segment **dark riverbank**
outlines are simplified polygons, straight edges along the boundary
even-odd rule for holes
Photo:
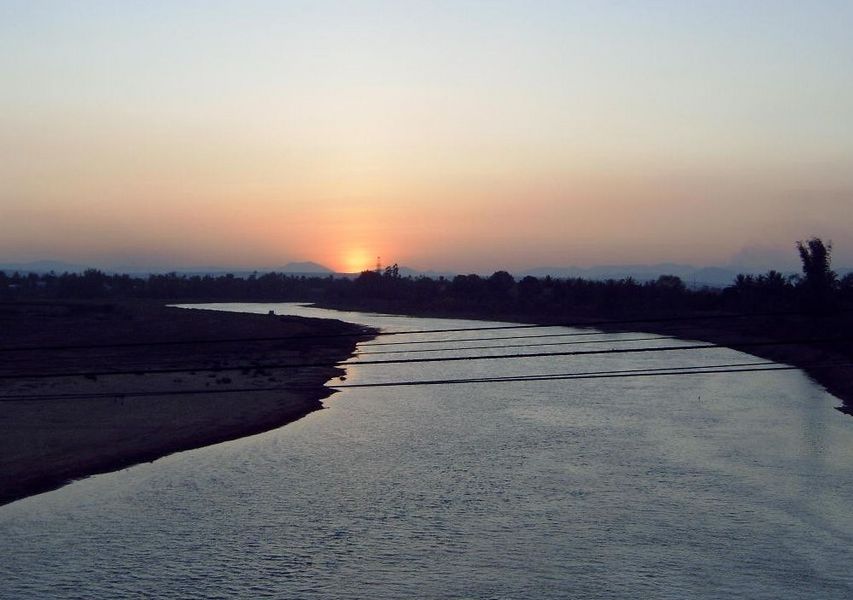
[[[799,245],[804,268],[802,277],[786,277],[774,270],[762,275],[739,275],[728,288],[689,288],[679,277],[663,274],[657,280],[640,282],[630,278],[601,281],[596,280],[523,277],[518,281],[507,271],[497,271],[490,276],[458,275],[452,278],[402,277],[396,264],[383,272],[365,271],[355,278],[290,276],[280,273],[253,274],[245,278],[222,276],[153,275],[147,278],[105,274],[91,270],[79,275],[74,274],[13,277],[5,288],[0,284],[0,298],[157,298],[177,302],[312,302],[322,307],[417,316],[497,320],[556,325],[595,326],[610,330],[660,333],[725,345],[762,357],[800,367],[844,402],[844,411],[853,413],[853,379],[850,367],[839,364],[853,361],[853,273],[838,279],[829,267],[829,253],[820,240],[815,238]],[[843,341],[830,344],[814,342],[827,337]]]
[[[78,375],[61,378],[0,379],[0,396],[55,396],[48,399],[0,401],[0,504],[54,488],[80,477],[110,471],[177,452],[278,428],[322,407],[321,400],[332,393],[324,384],[344,371],[332,366],[270,371],[247,369],[215,373],[203,369],[258,363],[338,363],[351,355],[358,341],[372,337],[369,329],[338,321],[170,308],[152,303],[38,302],[0,304],[2,348],[154,343],[163,341],[292,336],[298,339],[247,343],[132,346],[3,352],[2,375],[97,371],[198,368],[186,373],[149,373],[107,376]],[[254,388],[278,388],[271,390],[228,392]],[[132,397],[137,392],[157,394]],[[73,393],[73,398],[55,397]]]

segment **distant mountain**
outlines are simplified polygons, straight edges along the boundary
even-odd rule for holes
[[[630,277],[641,282],[654,280],[665,274],[679,276],[689,288],[730,286],[738,274],[753,274],[766,273],[768,269],[752,268],[740,265],[701,267],[676,263],[660,263],[649,265],[602,265],[584,268],[575,266],[561,267],[540,267],[511,272],[517,280],[529,275],[539,278],[547,276],[559,278],[581,278],[594,280],[619,279]],[[20,263],[0,263],[0,271],[8,273],[81,273],[89,268],[97,268],[108,274],[120,274],[125,273],[137,276],[175,272],[182,275],[204,275],[219,276],[229,273],[237,277],[247,277],[254,273],[264,273],[273,271],[290,275],[358,277],[359,273],[337,273],[322,264],[310,261],[289,263],[277,268],[230,268],[214,266],[180,267],[169,268],[161,266],[148,268],[137,265],[128,265],[108,267],[92,265],[83,265],[52,260],[40,260]],[[422,270],[401,266],[398,271],[402,277],[423,277],[452,279],[458,273],[449,271]],[[848,265],[834,269],[840,278],[853,271]],[[799,271],[779,268],[784,275],[799,274]],[[492,272],[482,272],[481,276],[488,277]]]
[[[335,273],[334,271],[316,262],[307,261],[305,262],[291,262],[281,267],[273,270],[278,272],[291,274],[295,273],[300,274],[317,274],[330,275]]]
[[[293,275],[326,275],[333,274],[333,271],[320,264],[312,262],[292,262],[283,266],[274,268],[264,267],[257,268],[249,267],[224,267],[215,265],[188,267],[174,267],[170,268],[162,267],[146,269],[138,267],[118,267],[108,270],[108,272],[133,273],[141,275],[150,274],[176,273],[180,275],[195,276],[220,276],[228,274],[238,277],[245,278],[255,274],[259,274],[275,272]]]
[[[697,285],[722,286],[728,286],[733,282],[737,275],[744,272],[743,270],[734,270],[730,268],[720,267],[704,267],[696,270],[683,279],[689,282],[696,282]]]
[[[52,271],[58,274],[67,273],[80,273],[91,267],[81,265],[68,263],[60,261],[41,260],[22,263],[10,263],[0,264],[0,271],[26,273],[48,273]]]
[[[87,269],[94,268],[110,274],[130,274],[138,276],[145,276],[151,274],[177,273],[184,275],[222,275],[229,273],[238,276],[248,276],[254,272],[267,272],[274,271],[291,274],[319,274],[326,275],[335,273],[330,269],[315,262],[292,262],[282,267],[273,269],[264,268],[260,269],[212,266],[197,266],[191,267],[173,266],[117,265],[104,267],[99,265],[83,265],[51,260],[36,261],[17,263],[0,263],[0,271],[26,273],[48,273],[52,271],[58,274],[67,273],[81,273]]]

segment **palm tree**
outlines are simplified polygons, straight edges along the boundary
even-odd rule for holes
[[[829,301],[837,283],[837,275],[830,267],[832,246],[831,242],[825,244],[819,237],[814,237],[805,241],[797,241],[796,245],[802,262],[802,268],[804,276],[803,283],[807,296],[807,300],[813,309],[823,310],[829,307]]]

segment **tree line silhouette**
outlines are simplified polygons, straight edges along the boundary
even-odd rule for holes
[[[679,277],[667,274],[643,283],[632,278],[600,280],[525,277],[517,279],[502,269],[489,276],[470,274],[451,278],[403,277],[395,264],[382,271],[365,271],[355,278],[297,276],[279,273],[253,273],[245,277],[232,275],[190,275],[174,273],[139,276],[106,273],[92,268],[81,273],[0,273],[0,301],[87,299],[152,299],[170,301],[303,301],[334,307],[419,314],[495,317],[518,317],[550,320],[588,313],[610,315],[710,311],[760,312],[797,310],[825,313],[853,305],[853,272],[839,279],[830,267],[831,245],[814,238],[796,243],[803,267],[802,275],[787,276],[772,270],[762,275],[740,275],[726,288],[689,289]]]

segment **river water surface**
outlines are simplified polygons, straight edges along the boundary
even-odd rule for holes
[[[0,507],[0,598],[533,598],[853,598],[853,420],[832,409],[840,403],[798,370],[781,372],[347,389],[326,400],[327,409],[268,433],[175,455],[118,472],[92,477],[57,490]],[[720,364],[759,360],[727,348],[701,351],[353,366],[340,384]],[[483,322],[425,319],[320,310],[291,304],[229,304],[217,308],[333,317],[394,331],[486,326]],[[673,344],[671,340],[620,342],[641,334],[605,334],[575,338],[587,345],[501,349],[506,344],[567,341],[563,338],[485,342],[496,348],[422,353],[362,355],[360,360],[554,351]],[[568,332],[557,329],[381,337],[361,345],[361,352],[420,350],[447,344],[368,346],[376,343]],[[455,341],[455,348],[485,343]]]

